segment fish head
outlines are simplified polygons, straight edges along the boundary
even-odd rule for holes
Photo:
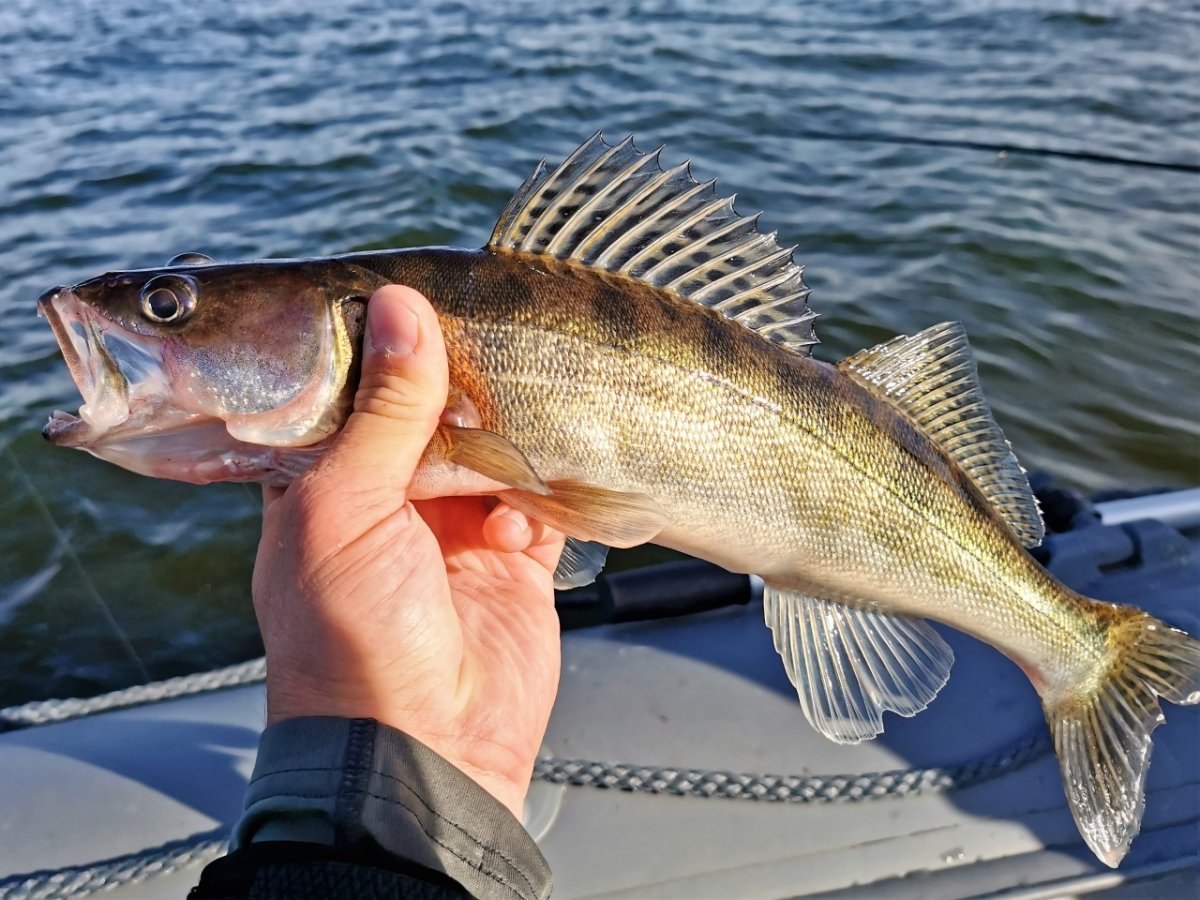
[[[290,460],[316,457],[290,451],[320,445],[341,427],[351,408],[367,299],[386,279],[340,260],[290,260],[220,265],[191,253],[162,268],[107,273],[73,286],[52,288],[38,299],[38,312],[48,320],[83,401],[77,416],[56,410],[44,429],[44,436],[55,445],[78,448],[140,474],[199,483],[215,481],[285,481]]]

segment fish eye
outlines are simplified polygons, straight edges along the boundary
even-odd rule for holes
[[[143,287],[140,296],[140,308],[144,317],[157,324],[177,324],[190,316],[195,307],[197,292],[195,282],[186,276],[174,275],[153,276]]]
[[[199,265],[206,265],[214,262],[213,258],[205,254],[195,251],[180,253],[167,262],[167,267]]]

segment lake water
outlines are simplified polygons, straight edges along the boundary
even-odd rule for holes
[[[1200,164],[1200,9],[1193,3],[947,0],[657,3],[490,0],[487,4],[350,2],[5,1],[0,11],[0,706],[42,696],[80,695],[244,659],[260,652],[247,593],[260,508],[256,490],[237,485],[197,488],[140,478],[41,441],[39,430],[53,408],[76,409],[79,400],[34,301],[43,289],[119,268],[161,264],[180,251],[199,250],[223,260],[426,244],[481,245],[506,199],[542,155],[556,161],[597,129],[668,145],[665,161],[692,157],[697,177],[719,176],[744,212],[759,208],[807,266],[825,360],[951,318],[966,323],[996,414],[1025,464],[1083,490],[1200,484],[1200,175],[1185,171],[996,152],[1000,147],[1042,147],[1192,165]],[[865,140],[870,136],[983,143],[984,150]]]

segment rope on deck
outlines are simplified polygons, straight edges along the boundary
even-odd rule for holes
[[[205,693],[217,690],[261,682],[265,679],[265,658],[261,657],[242,663],[206,672],[191,674],[134,686],[88,698],[48,699],[0,709],[0,732],[37,725],[60,722],[104,712],[127,708],[160,701]]]
[[[1048,753],[1050,746],[1049,737],[1043,728],[1000,750],[958,766],[918,768],[874,773],[822,775],[782,775],[658,767],[541,757],[535,763],[534,778],[554,783],[647,793],[793,803],[852,802],[877,798],[948,792],[1000,777]]]
[[[228,845],[227,828],[223,827],[180,840],[99,862],[8,877],[0,880],[0,900],[48,900],[60,898],[81,898],[144,881],[150,878],[171,874],[189,866],[202,866],[225,853]]]

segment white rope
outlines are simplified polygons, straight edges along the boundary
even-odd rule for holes
[[[541,756],[535,763],[534,778],[555,783],[648,793],[775,802],[804,803],[847,802],[957,790],[1002,776],[1044,755],[1051,747],[1046,729],[1040,729],[1003,749],[958,766],[917,768],[874,773],[822,775],[778,775],[608,763]]]
[[[152,878],[168,875],[191,866],[202,866],[224,854],[228,846],[227,828],[223,827],[214,831],[202,833],[177,841],[100,862],[12,876],[0,880],[0,900],[57,900],[61,898],[81,898]]]
[[[265,659],[261,657],[243,663],[207,672],[191,674],[135,686],[88,698],[51,699],[0,709],[0,731],[69,720],[103,712],[126,708],[164,700],[194,695],[226,688],[262,682],[265,677]]]

